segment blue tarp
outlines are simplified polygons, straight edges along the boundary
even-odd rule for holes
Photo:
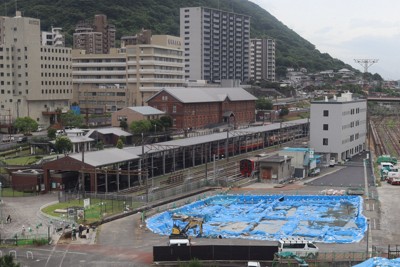
[[[146,220],[147,227],[156,234],[170,235],[174,223],[183,229],[187,222],[172,219],[173,214],[203,218],[203,237],[208,237],[236,238],[274,241],[286,237],[301,237],[319,242],[332,243],[346,243],[359,242],[363,237],[367,229],[365,216],[362,215],[362,198],[358,196],[311,196],[253,195],[218,195],[194,202],[184,206],[154,215]],[[198,230],[190,230],[189,235],[198,235]]]
[[[375,258],[371,258],[362,263],[358,264],[352,267],[355,267],[396,267],[400,267],[400,258],[394,259],[388,260],[390,259],[379,257],[373,257]]]

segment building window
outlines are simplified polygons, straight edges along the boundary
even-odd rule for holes
[[[323,124],[323,130],[326,131],[328,130],[328,124]]]
[[[326,117],[330,116],[329,115],[329,110],[324,110],[323,112],[323,116]]]
[[[176,105],[173,105],[172,113],[176,113],[176,109],[177,111]]]
[[[323,138],[323,145],[326,146],[328,145],[328,138]]]

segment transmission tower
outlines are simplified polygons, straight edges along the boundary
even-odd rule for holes
[[[375,63],[376,63],[380,60],[378,59],[354,59],[355,62],[360,64],[364,69],[364,73],[367,73],[368,72],[368,68]]]
[[[365,78],[367,71],[368,73],[368,68],[375,63],[377,63],[379,59],[354,59],[355,62],[360,64],[364,69],[364,72],[362,78],[362,87],[364,91],[366,85]]]

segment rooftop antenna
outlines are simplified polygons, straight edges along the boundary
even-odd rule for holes
[[[364,69],[364,72],[362,82],[362,86],[364,90],[365,80],[365,76],[368,71],[368,68],[379,61],[379,59],[354,59],[355,62],[360,64]]]

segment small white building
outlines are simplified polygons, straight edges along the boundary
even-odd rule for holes
[[[337,162],[342,162],[365,150],[366,143],[367,109],[367,99],[352,98],[352,93],[348,92],[338,97],[335,96],[331,99],[326,98],[323,100],[311,102],[310,115],[310,148],[314,149],[316,153],[324,155],[324,161],[327,162],[332,158]]]

